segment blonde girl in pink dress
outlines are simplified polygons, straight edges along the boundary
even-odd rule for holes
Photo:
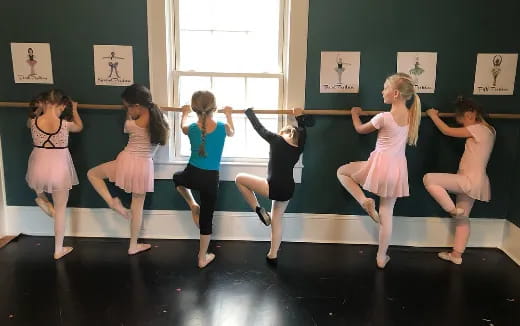
[[[65,228],[65,213],[70,189],[79,183],[68,147],[68,140],[69,132],[80,132],[83,127],[82,121],[77,111],[77,103],[72,101],[59,90],[53,89],[40,95],[37,101],[37,108],[33,117],[29,118],[27,125],[30,128],[34,147],[29,158],[26,180],[30,188],[36,192],[37,196],[35,200],[38,205],[45,213],[54,218],[55,246],[54,259],[59,259],[71,252],[73,247],[63,247]],[[59,117],[67,105],[72,105],[72,121],[67,121]],[[51,194],[53,203],[49,202],[46,193]]]
[[[458,97],[456,104],[456,120],[462,127],[449,127],[439,118],[437,109],[430,109],[425,112],[444,135],[460,138],[466,138],[465,150],[460,161],[457,174],[437,173],[429,173],[424,176],[423,181],[427,190],[445,211],[455,218],[455,236],[453,250],[449,252],[442,252],[438,254],[439,258],[458,264],[462,264],[462,255],[465,250],[470,234],[469,216],[475,200],[487,202],[491,199],[489,179],[486,172],[487,164],[493,148],[496,136],[496,130],[486,122],[482,108],[471,100]],[[449,193],[456,194],[456,204],[450,197]]]
[[[415,91],[411,77],[403,73],[398,73],[387,78],[382,93],[384,104],[391,104],[390,112],[379,113],[368,122],[363,124],[360,119],[361,108],[355,108],[351,110],[354,127],[359,134],[367,134],[378,130],[377,142],[375,149],[370,155],[367,161],[349,163],[340,167],[337,172],[337,176],[341,184],[356,200],[374,221],[379,224],[379,246],[376,258],[378,268],[384,268],[390,259],[387,253],[392,233],[393,209],[397,198],[409,196],[408,173],[405,152],[406,144],[416,146],[421,115],[421,102]],[[374,200],[365,196],[362,188],[379,196],[380,200],[378,212]],[[406,105],[406,101],[413,97],[413,103],[409,109]]]
[[[159,107],[153,103],[150,91],[144,86],[135,84],[126,88],[122,95],[123,104],[127,109],[127,119],[124,126],[124,132],[129,134],[128,144],[119,154],[115,160],[96,166],[88,171],[87,176],[93,187],[105,201],[109,207],[124,217],[130,219],[130,241],[128,254],[133,255],[150,249],[152,245],[137,242],[142,223],[143,210],[146,193],[154,191],[154,172],[153,157],[158,145],[165,145],[168,135],[169,127]],[[112,197],[104,180],[108,179],[127,193],[132,193],[130,212],[125,208],[117,197]]]

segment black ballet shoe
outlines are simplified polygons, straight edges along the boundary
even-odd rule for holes
[[[269,258],[268,256],[264,257],[266,258],[266,262],[270,265],[272,266],[276,266],[278,262],[278,258]]]
[[[257,206],[255,210],[259,218],[264,225],[269,226],[271,223],[271,218],[269,214],[263,207]]]

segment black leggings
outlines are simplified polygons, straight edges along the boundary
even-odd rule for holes
[[[175,173],[172,179],[176,186],[183,186],[189,189],[199,191],[200,197],[200,216],[199,220],[200,232],[201,235],[208,235],[212,234],[212,227],[213,213],[215,208],[219,184],[219,170],[207,170],[198,168],[190,164],[189,163],[183,171]]]

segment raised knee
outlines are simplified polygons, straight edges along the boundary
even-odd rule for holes
[[[423,176],[423,183],[426,187],[430,185],[431,185],[432,181],[431,173],[428,173]]]
[[[87,176],[89,179],[93,177],[95,177],[95,173],[94,168],[92,168],[87,171]]]
[[[246,180],[247,176],[247,174],[243,173],[238,173],[236,177],[235,178],[235,183],[243,184]]]

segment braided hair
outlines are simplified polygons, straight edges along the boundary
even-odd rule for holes
[[[197,114],[201,120],[201,142],[198,153],[202,157],[206,157],[207,155],[205,148],[206,138],[206,122],[208,115],[211,115],[216,109],[216,102],[215,97],[212,92],[206,91],[197,91],[192,95],[191,104],[192,110],[197,113]]]

